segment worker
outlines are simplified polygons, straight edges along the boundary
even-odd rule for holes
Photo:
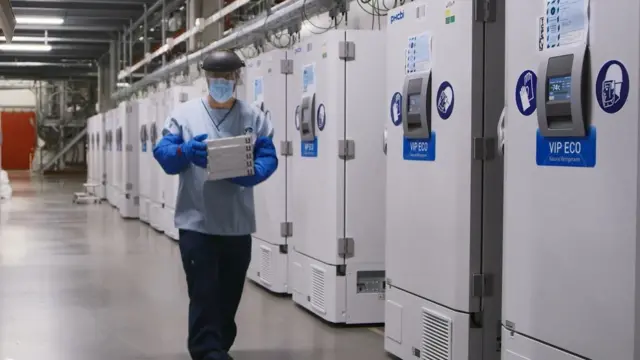
[[[234,97],[244,63],[233,51],[218,51],[209,55],[201,64],[210,90],[206,98],[190,100],[177,106],[165,124],[162,138],[153,150],[154,157],[167,174],[180,176],[180,182],[175,211],[175,225],[179,230],[179,245],[190,297],[188,347],[192,360],[227,360],[231,358],[228,353],[235,340],[237,332],[235,317],[244,287],[244,281],[251,257],[251,235],[256,229],[254,210],[253,187],[268,179],[277,170],[278,160],[272,139],[274,130],[270,121],[258,108]],[[206,140],[243,135],[253,133],[256,139],[254,147],[254,170],[256,175],[208,182],[208,172],[217,169],[208,169]]]

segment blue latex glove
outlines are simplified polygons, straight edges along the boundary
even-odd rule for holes
[[[207,134],[199,135],[185,144],[180,135],[172,134],[169,133],[162,138],[153,150],[153,155],[165,172],[170,175],[178,174],[188,168],[191,162],[206,169],[207,161],[207,156],[206,145],[201,141],[207,138]]]
[[[229,179],[233,183],[245,187],[253,187],[265,181],[277,170],[278,164],[278,159],[276,149],[271,138],[269,137],[258,137],[254,146],[254,175]]]
[[[209,136],[206,134],[202,134],[196,136],[192,139],[187,142],[180,145],[180,152],[186,157],[188,161],[202,168],[206,168],[208,163],[207,154],[207,145],[203,141]]]

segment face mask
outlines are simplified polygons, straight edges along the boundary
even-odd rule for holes
[[[224,103],[230,100],[233,96],[235,81],[231,80],[216,78],[210,80],[209,88],[209,92],[211,96],[216,102],[220,103]]]

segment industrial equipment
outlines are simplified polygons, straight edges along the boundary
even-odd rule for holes
[[[127,102],[123,100],[114,111],[113,130],[114,151],[113,168],[114,176],[113,180],[114,198],[114,204],[116,208],[120,209],[123,204],[124,195],[123,170],[123,164],[125,160],[125,155],[123,149],[123,126],[125,126],[126,118],[126,110]]]
[[[165,190],[164,185],[168,180],[169,177],[155,160],[153,164],[152,176],[157,180],[152,182],[150,211],[149,215],[150,219],[150,225],[159,232],[165,232],[166,211],[164,211],[165,203]],[[156,88],[156,90],[153,102],[155,107],[154,113],[150,114],[154,120],[152,127],[151,135],[152,145],[154,146],[161,140],[167,114],[166,115],[167,88],[165,83],[160,83]]]
[[[385,315],[385,350],[403,359],[499,360],[502,203],[502,161],[496,155],[497,123],[503,106],[504,42],[504,14],[488,8],[486,15],[479,16],[473,2],[449,2],[425,0],[410,3],[389,12],[387,31],[386,114],[387,142],[386,258],[387,284]],[[430,10],[442,6],[446,14]],[[500,9],[505,1],[492,1]]]
[[[294,155],[291,174],[295,181],[292,193],[291,231],[294,248],[292,255],[292,286],[294,301],[329,322],[353,324],[368,323],[382,323],[384,319],[384,265],[385,207],[384,203],[386,162],[383,148],[384,84],[385,62],[384,49],[385,38],[382,32],[359,30],[330,30],[301,42],[293,50],[293,79],[291,85],[299,95],[289,101],[289,114],[293,116],[297,131],[293,137]]]
[[[288,119],[287,102],[291,101],[298,102],[288,95],[293,87],[287,87],[287,82],[293,82],[293,60],[286,58],[294,56],[283,50],[273,50],[256,58],[247,61],[246,74],[246,100],[262,111],[265,117],[271,121],[274,129],[273,143],[280,147],[279,156],[279,169],[266,181],[255,188],[254,193],[257,230],[253,235],[251,264],[247,275],[249,279],[276,293],[290,293],[289,252],[292,248],[290,242],[290,221],[292,181],[291,174],[291,166],[293,147],[291,140],[296,126]]]
[[[116,205],[115,174],[114,167],[115,157],[114,132],[116,121],[115,115],[117,110],[115,109],[110,109],[105,115],[105,135],[106,155],[105,153],[107,178],[106,191],[107,199],[110,204],[115,207]]]
[[[154,165],[153,151],[150,130],[151,132],[151,125],[155,120],[153,116],[155,109],[152,101],[153,93],[144,93],[144,98],[139,100],[138,113],[139,126],[140,146],[137,150],[139,154],[138,178],[139,182],[139,219],[145,223],[149,223],[149,211],[152,183],[158,181],[151,175],[151,170]]]
[[[104,114],[100,113],[93,117],[93,127],[95,136],[94,179],[99,185],[96,189],[96,196],[101,200],[106,198],[106,191],[107,179],[106,168],[105,123],[105,119]]]
[[[639,143],[638,122],[639,110],[637,88],[631,81],[638,81],[640,32],[640,2],[632,0],[576,0],[572,1],[507,1],[506,10],[507,21],[505,117],[502,121],[505,169],[504,212],[504,276],[502,349],[505,359],[545,359],[552,360],[597,359],[638,359],[639,332],[638,327],[638,155]]]
[[[121,216],[125,218],[139,218],[139,153],[137,149],[140,147],[139,128],[139,101],[134,98],[128,101],[121,103],[118,109],[119,115],[119,119],[121,119],[119,148],[121,171],[120,185],[122,190],[119,209]]]

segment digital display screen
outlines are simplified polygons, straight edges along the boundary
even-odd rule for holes
[[[561,76],[559,77],[553,77],[549,78],[548,85],[548,101],[571,101],[571,76]]]
[[[408,97],[408,112],[411,113],[419,113],[420,111],[420,94],[410,94]]]

